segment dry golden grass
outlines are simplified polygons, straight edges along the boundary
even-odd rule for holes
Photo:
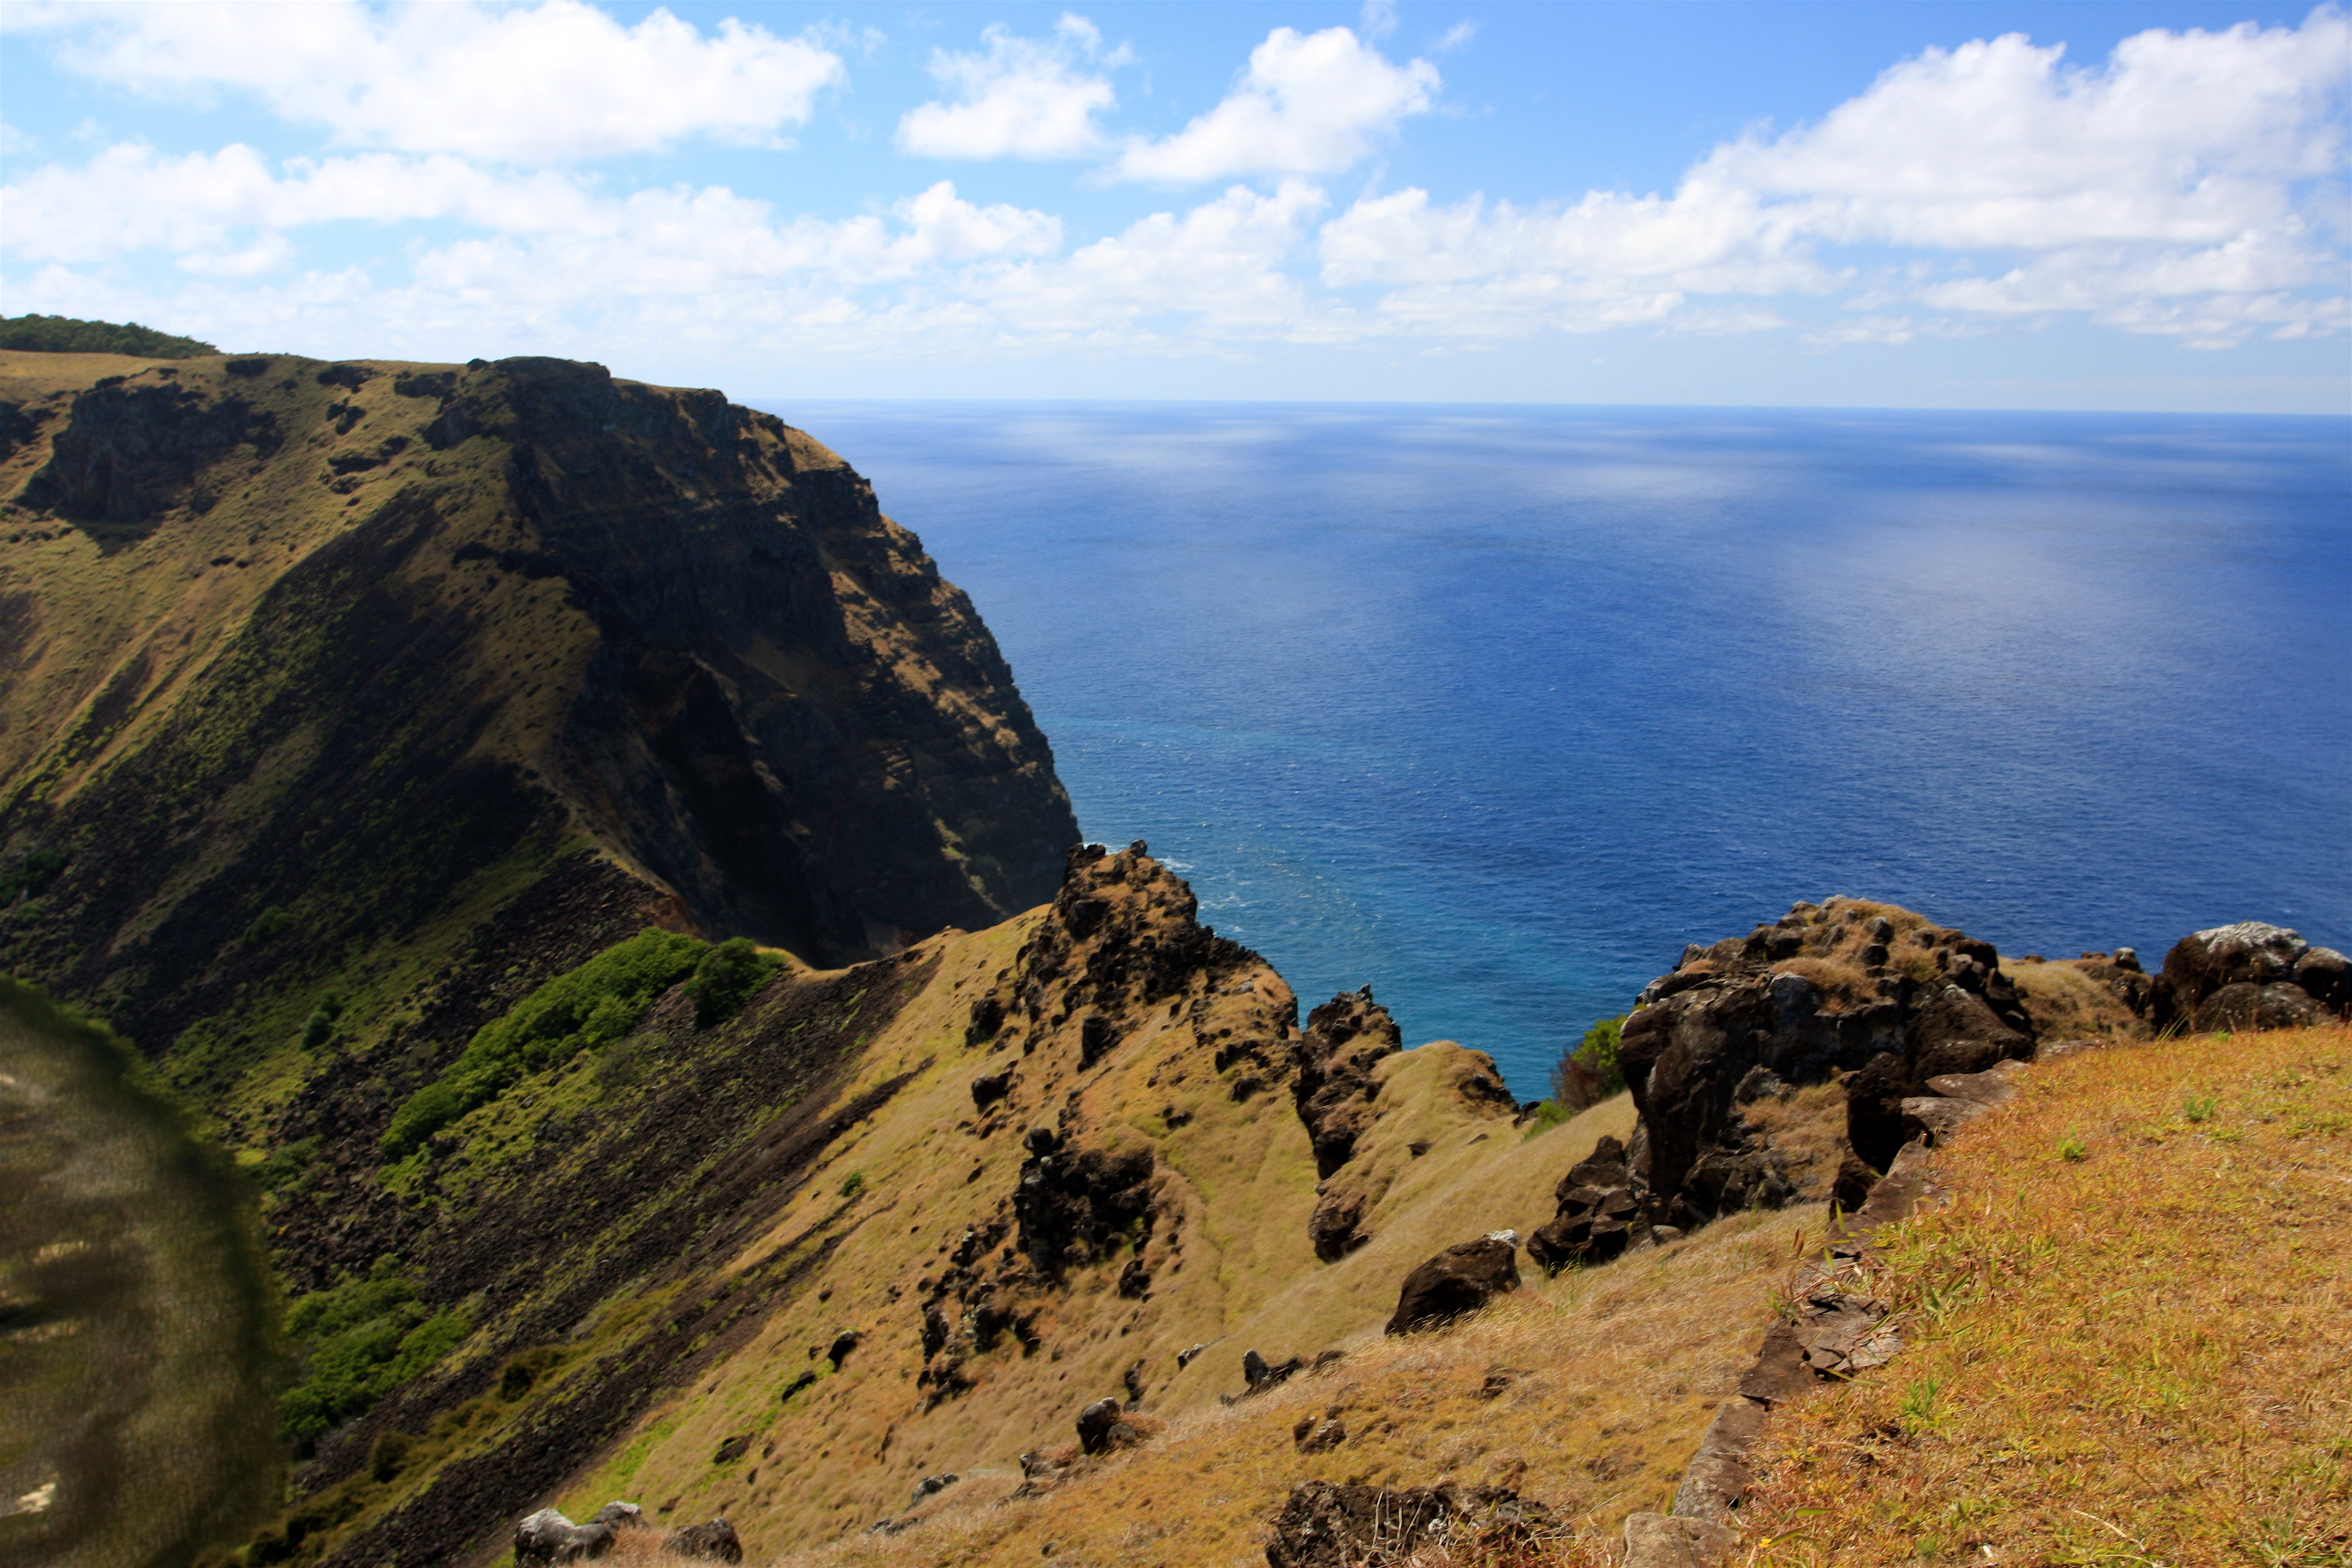
[[[1087,1467],[1045,1496],[1000,1502],[990,1491],[944,1494],[930,1522],[895,1537],[861,1536],[776,1559],[777,1568],[909,1568],[915,1564],[1035,1564],[1050,1542],[1055,1568],[1188,1568],[1194,1564],[1261,1564],[1269,1525],[1294,1483],[1311,1479],[1419,1487],[1444,1482],[1508,1486],[1553,1508],[1564,1520],[1561,1538],[1535,1551],[1506,1542],[1461,1542],[1426,1552],[1424,1568],[1603,1562],[1627,1512],[1665,1503],[1713,1414],[1752,1357],[1774,1295],[1786,1283],[1808,1226],[1819,1237],[1821,1210],[1731,1217],[1674,1246],[1527,1286],[1476,1318],[1446,1331],[1399,1341],[1362,1332],[1347,1342],[1344,1363],[1230,1407],[1212,1406],[1178,1416],[1154,1444]],[[1296,1423],[1337,1413],[1349,1437],[1328,1453],[1300,1455],[1292,1439]]]
[[[2098,981],[2079,967],[2080,961],[2034,961],[2004,958],[2000,967],[2017,986],[2042,1040],[2143,1038],[2147,1033],[2146,1025]]]
[[[1750,1563],[1777,1567],[1920,1562],[2310,1568],[2352,1562],[2352,1030],[2329,1028],[2124,1046],[2042,1063],[2025,1078],[2020,1100],[1980,1121],[1937,1161],[1949,1199],[1897,1231],[1874,1289],[1909,1320],[1910,1346],[1894,1365],[1776,1415],[1759,1455],[1765,1479],[1747,1509]]]
[[[1742,1111],[1748,1123],[1767,1137],[1786,1162],[1787,1173],[1801,1196],[1825,1202],[1834,1183],[1841,1161],[1848,1147],[1845,1139],[1847,1124],[1846,1088],[1841,1079],[1805,1086],[1780,1099],[1760,1099]]]

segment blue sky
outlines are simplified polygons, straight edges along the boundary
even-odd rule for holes
[[[720,386],[740,398],[1020,396],[2143,408],[2342,413],[2352,406],[2346,124],[2352,22],[2339,7],[2150,4],[770,5],[47,4],[10,0],[0,21],[0,310],[141,320],[242,349],[439,360],[535,353],[595,359],[645,380]]]

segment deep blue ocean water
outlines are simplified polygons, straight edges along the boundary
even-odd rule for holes
[[[845,455],[979,606],[1047,733],[1087,837],[1118,846],[1139,837],[1191,879],[1208,921],[1271,958],[1307,1005],[1369,981],[1414,1043],[1447,1037],[1492,1052],[1524,1097],[1593,1018],[1616,1014],[1680,952],[1836,892],[1895,900],[2020,953],[2137,946],[2149,963],[2190,929],[2257,917],[2352,950],[2352,420],[2273,417],[1360,405],[814,404],[776,409]]]

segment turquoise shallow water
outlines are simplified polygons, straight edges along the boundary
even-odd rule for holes
[[[1836,891],[1894,900],[2021,952],[2136,945],[2151,960],[2192,928],[2258,917],[2352,947],[2352,420],[2023,414],[1191,405],[817,405],[775,408],[847,456],[981,607],[1046,731],[1088,837],[1118,845],[1139,836],[1190,876],[1209,921],[1272,958],[1307,1004],[1369,981],[1414,1042],[1449,1037],[1493,1052],[1523,1096],[1593,1017],[1616,1013],[1680,952]]]

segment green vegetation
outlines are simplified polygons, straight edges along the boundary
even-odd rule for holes
[[[566,1062],[581,1050],[601,1048],[625,1037],[661,993],[695,973],[708,945],[689,936],[649,928],[540,987],[507,1014],[478,1029],[460,1058],[439,1079],[415,1093],[394,1114],[379,1145],[388,1160],[403,1159],[440,1131],[528,1075]]]
[[[1523,1141],[1529,1139],[1573,1119],[1574,1114],[1558,1098],[1545,1100],[1538,1105],[1523,1135]]]
[[[280,1398],[281,1427],[287,1438],[299,1443],[366,1411],[382,1396],[428,1369],[469,1332],[468,1316],[462,1308],[433,1311],[417,1300],[414,1284],[402,1275],[397,1260],[387,1254],[365,1279],[352,1278],[296,1300],[287,1319],[288,1336],[300,1351],[302,1379]]]
[[[866,1175],[861,1171],[851,1173],[842,1184],[839,1189],[839,1195],[845,1200],[854,1200],[865,1191],[867,1184]]]
[[[0,349],[48,353],[102,353],[153,358],[181,359],[220,353],[215,345],[187,337],[170,334],[135,323],[117,323],[35,314],[11,318],[0,317]]]
[[[249,947],[267,942],[291,927],[294,922],[291,913],[281,906],[272,905],[263,910],[248,924],[242,934],[241,941]]]
[[[1568,1068],[1571,1062],[1583,1068],[1599,1080],[1604,1098],[1621,1092],[1626,1085],[1619,1058],[1619,1044],[1625,1016],[1599,1020],[1584,1033],[1578,1047],[1564,1054],[1552,1071],[1553,1103],[1564,1102],[1569,1097],[1566,1091]]]
[[[0,860],[0,905],[13,904],[20,898],[30,900],[44,892],[68,864],[68,857],[61,851],[46,847],[35,847]]]
[[[703,955],[688,984],[688,993],[695,1005],[697,1028],[708,1028],[731,1016],[782,967],[782,957],[761,953],[748,938],[735,937],[719,943]]]
[[[306,1019],[300,1038],[304,1049],[315,1050],[324,1046],[332,1037],[342,1010],[342,1004],[334,994],[331,993],[322,998],[317,1007]]]
[[[371,1451],[370,1472],[372,1479],[380,1483],[394,1480],[405,1467],[415,1445],[415,1439],[410,1435],[395,1429],[379,1434]]]
[[[274,1191],[299,1181],[323,1148],[321,1136],[313,1135],[279,1146],[252,1170],[254,1180],[264,1191]]]

